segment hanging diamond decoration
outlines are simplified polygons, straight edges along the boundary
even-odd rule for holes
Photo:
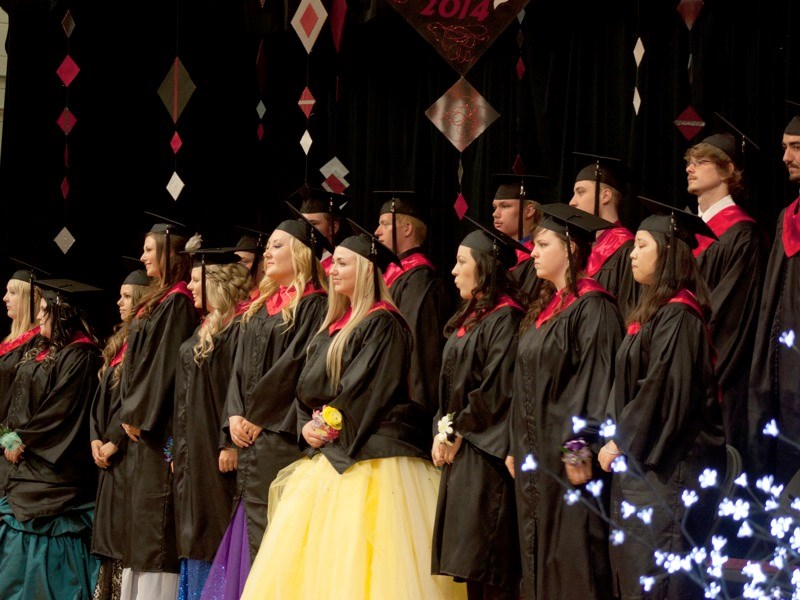
[[[68,107],[65,107],[63,111],[57,120],[57,123],[64,133],[67,135],[70,133],[77,121],[77,120],[71,112]]]
[[[67,197],[69,192],[69,183],[67,177],[65,176],[61,184],[61,190],[63,199],[66,200]]]
[[[170,145],[172,149],[174,154],[177,154],[182,145],[182,141],[177,131],[176,131],[173,136],[171,140]]]
[[[635,87],[634,90],[633,100],[633,104],[636,116],[637,115],[638,115],[640,108],[641,104],[641,100],[640,95],[638,89],[638,87]]]
[[[301,0],[300,4],[292,19],[291,24],[301,41],[307,53],[310,53],[326,19],[328,14],[320,0]]]
[[[257,136],[259,141],[263,140],[264,134],[264,129],[263,124],[259,123],[258,127],[257,128]]]
[[[303,91],[298,102],[298,104],[308,120],[310,116],[316,101],[307,86]]]
[[[307,156],[312,144],[312,139],[308,130],[307,129],[301,138],[300,144],[304,151]]]
[[[461,77],[451,88],[430,107],[425,112],[426,116],[448,139],[461,152],[486,130],[500,115],[469,83],[465,78]]]
[[[169,71],[158,90],[159,95],[170,114],[174,123],[178,120],[196,87],[188,73],[179,58],[176,56]]]
[[[460,221],[464,216],[469,208],[468,204],[465,198],[462,193],[459,193],[456,200],[454,204],[454,209]]]
[[[324,180],[322,185],[324,189],[333,193],[342,194],[350,184],[343,179],[340,179],[337,175],[332,173]]]
[[[343,164],[338,157],[334,157],[319,169],[324,178],[323,188],[334,193],[343,193],[346,188],[350,185],[346,180],[346,176],[349,174],[349,170]]]
[[[676,8],[681,16],[687,28],[691,31],[692,28],[697,18],[703,7],[703,0],[681,0]]]
[[[258,102],[256,109],[260,119],[264,119],[263,118],[266,112],[266,108],[262,100]]]
[[[639,37],[635,45],[633,53],[634,55],[636,66],[639,67],[642,61],[645,51],[645,49],[641,38]]]
[[[57,74],[66,87],[70,85],[79,72],[80,70],[78,66],[68,54],[57,70]]]
[[[75,28],[75,23],[70,11],[71,10],[67,10],[61,22],[61,24],[67,38],[70,38]]]
[[[459,186],[462,184],[463,174],[464,173],[462,157],[460,156],[459,155],[459,160],[457,172],[457,175]]]
[[[61,251],[66,254],[74,243],[75,239],[69,231],[65,225],[61,230],[54,239],[54,241]]]
[[[184,183],[176,172],[173,173],[166,187],[167,190],[173,199],[173,200],[177,201],[180,194],[185,186]]]
[[[520,56],[517,62],[516,69],[516,73],[519,80],[521,80],[524,74],[526,69],[525,68],[524,62],[521,56]]]
[[[337,53],[340,51],[343,32],[347,11],[348,9],[346,0],[333,0],[331,7],[330,20],[331,18],[331,29],[334,46]]]
[[[678,116],[674,123],[684,136],[687,141],[690,140],[700,132],[704,128],[706,124],[693,108],[689,106]]]
[[[687,64],[687,70],[689,82],[691,84],[693,80],[693,57],[691,53],[690,53]]]

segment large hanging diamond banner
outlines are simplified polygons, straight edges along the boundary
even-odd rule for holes
[[[434,47],[457,72],[464,76],[503,31],[513,21],[529,0],[390,0],[390,4]]]
[[[462,77],[441,97],[430,107],[425,112],[426,116],[448,139],[461,152],[478,137],[501,115]]]

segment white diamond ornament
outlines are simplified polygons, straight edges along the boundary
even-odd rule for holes
[[[641,100],[638,88],[635,87],[634,90],[633,101],[633,105],[635,110],[635,114],[638,115],[640,108],[641,104]]]
[[[638,38],[633,51],[634,56],[637,68],[639,67],[642,61],[645,51],[645,49],[641,38]]]
[[[61,251],[66,254],[74,243],[75,239],[69,231],[65,225],[61,230],[54,239],[54,241]]]
[[[167,190],[173,199],[173,200],[177,201],[180,194],[185,186],[184,183],[176,172],[173,173],[166,187]]]
[[[313,141],[307,129],[301,138],[300,144],[304,151],[307,156]]]
[[[266,112],[266,108],[263,102],[264,101],[259,101],[259,102],[256,108],[258,114],[260,119],[264,119],[263,118]]]

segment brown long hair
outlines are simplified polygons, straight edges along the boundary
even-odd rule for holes
[[[160,268],[161,276],[153,278],[147,292],[138,305],[134,306],[134,313],[141,319],[146,319],[160,302],[167,291],[180,282],[189,280],[191,272],[191,259],[189,255],[181,253],[188,239],[171,232],[169,239],[170,243],[170,274],[163,273],[166,267],[165,254],[166,237],[164,234],[150,231],[146,237],[153,237],[156,247],[156,255]]]

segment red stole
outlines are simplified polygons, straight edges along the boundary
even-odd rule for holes
[[[687,289],[680,289],[667,303],[682,303],[688,305],[696,311],[703,321],[705,321],[702,309],[695,295]],[[641,327],[641,323],[633,321],[629,324],[627,330],[627,334],[634,335],[638,333]]]
[[[279,290],[268,299],[265,304],[266,309],[269,316],[273,316],[279,312],[290,303],[296,294],[294,286],[289,287],[281,286]],[[315,288],[312,282],[307,282],[302,295],[304,297],[312,293],[323,291],[319,288]]]
[[[580,278],[577,283],[577,289],[578,293],[577,297],[571,292],[569,286],[556,293],[542,312],[537,317],[535,325],[537,329],[544,323],[564,310],[573,303],[578,298],[589,292],[597,291],[610,296],[610,293],[597,282],[590,278]]]
[[[67,345],[70,345],[78,343],[86,343],[90,344],[95,345],[94,341],[82,332],[77,332],[73,337]],[[48,354],[50,349],[48,347],[41,351],[35,358],[36,361],[39,362],[45,359]]]
[[[634,239],[634,235],[626,228],[617,223],[618,226],[604,230],[600,234],[593,245],[586,269],[586,275],[590,277],[595,275],[605,263],[611,255],[618,250],[621,246],[629,241]]]
[[[391,287],[399,276],[415,268],[422,266],[426,266],[434,269],[433,264],[422,253],[416,252],[406,257],[401,259],[402,266],[399,266],[395,263],[391,263],[386,269],[384,276],[384,281],[387,287]]]
[[[524,246],[530,250],[526,253],[517,249],[515,251],[517,255],[517,264],[510,269],[511,272],[518,267],[523,262],[532,258],[531,255],[534,245],[533,239],[528,239],[520,243]]]
[[[121,363],[128,346],[127,341],[126,341],[117,353],[113,358],[109,364],[109,367],[113,367]]]
[[[487,317],[494,312],[505,306],[510,306],[517,310],[524,311],[523,307],[511,298],[508,296],[504,295],[499,298],[498,303],[483,315],[482,319]],[[460,338],[466,334],[467,330],[463,325],[457,330],[457,337]],[[478,323],[472,323],[473,326]]]
[[[323,268],[326,276],[329,276],[330,272],[333,262],[333,255],[331,254],[325,258],[320,261],[321,265]]]
[[[737,205],[733,205],[723,209],[711,218],[707,223],[710,229],[719,237],[734,225],[740,222],[754,222],[753,218]],[[696,238],[698,242],[698,247],[693,250],[693,255],[697,257],[716,241],[712,238],[696,234]]]
[[[25,343],[38,334],[40,330],[40,326],[35,326],[25,332],[16,338],[0,344],[0,356],[12,351]]]
[[[329,336],[332,336],[336,332],[342,329],[347,324],[351,317],[352,313],[352,306],[349,306],[342,317],[328,327]],[[367,313],[367,315],[377,310],[383,309],[391,311],[399,314],[395,307],[385,301],[377,301],[373,305]]]
[[[798,208],[800,208],[800,197],[799,197],[789,205],[785,210],[783,220],[782,241],[787,258],[791,257],[800,251],[800,215],[798,215]]]

